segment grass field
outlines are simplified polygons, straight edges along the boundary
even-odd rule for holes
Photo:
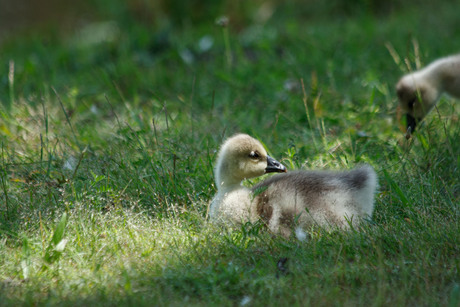
[[[59,28],[48,26],[8,35],[0,43],[0,306],[40,305],[85,306],[141,305],[290,306],[460,306],[460,210],[460,133],[458,101],[445,96],[413,137],[407,141],[400,129],[394,86],[400,76],[435,59],[460,51],[460,4],[456,1],[416,2],[332,1],[328,4],[292,2],[204,1],[206,8],[166,1],[158,8],[141,1],[130,1],[132,6],[99,0],[87,22]],[[237,132],[248,133],[262,140],[271,154],[291,169],[347,169],[366,162],[377,170],[380,185],[374,216],[359,229],[348,232],[312,229],[306,243],[273,236],[260,223],[230,230],[210,224],[206,219],[208,204],[215,192],[213,166],[221,140]],[[221,14],[230,17],[226,28],[215,23]]]

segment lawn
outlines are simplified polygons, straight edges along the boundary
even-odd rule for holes
[[[460,306],[460,182],[459,102],[445,95],[410,140],[404,137],[394,86],[401,75],[425,65],[437,58],[459,52],[460,26],[458,1],[340,1],[320,2],[284,1],[117,1],[86,1],[73,15],[0,34],[0,306],[43,305],[76,306],[150,305],[277,306]],[[271,155],[291,169],[348,169],[365,162],[376,168],[380,186],[373,216],[360,227],[347,232],[310,229],[306,243],[270,234],[261,222],[230,229],[211,224],[207,218],[208,203],[216,192],[213,171],[217,150],[224,139],[238,132],[245,132],[261,140]],[[257,179],[244,182],[250,187]]]

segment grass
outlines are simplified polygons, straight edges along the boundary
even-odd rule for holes
[[[176,17],[151,24],[133,17],[133,10],[117,2],[106,12],[99,0],[99,21],[62,33],[51,28],[10,37],[2,41],[0,64],[0,159],[0,305],[243,305],[247,306],[312,305],[389,305],[456,306],[460,305],[459,250],[459,146],[458,103],[445,96],[411,140],[405,140],[397,118],[394,85],[402,74],[443,55],[458,52],[459,30],[458,5],[447,1],[434,7],[428,2],[418,6],[392,1],[388,7],[356,0],[355,6],[341,4],[300,6],[295,2],[234,6],[227,2],[205,14],[164,6]],[[239,229],[222,229],[206,221],[208,203],[216,191],[212,174],[216,151],[224,138],[236,132],[245,132],[260,138],[272,154],[290,168],[350,168],[365,161],[378,171],[380,188],[373,217],[358,230],[346,232],[312,229],[307,243],[273,236],[261,225],[245,225]],[[213,22],[224,12],[231,18],[227,29]],[[186,18],[188,11],[196,20]]]

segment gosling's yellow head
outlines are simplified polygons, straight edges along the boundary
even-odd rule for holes
[[[245,179],[257,177],[269,172],[286,172],[285,166],[269,156],[265,149],[259,141],[246,134],[237,134],[226,140],[219,151],[216,169],[216,181],[217,187],[228,185],[238,184]]]
[[[400,79],[396,86],[396,90],[401,110],[406,116],[407,124],[407,128],[410,128],[412,132],[415,130],[416,124],[422,120],[425,116],[434,106],[440,95],[439,91],[434,87],[426,82],[422,81],[418,81],[415,74],[411,74],[405,76]]]

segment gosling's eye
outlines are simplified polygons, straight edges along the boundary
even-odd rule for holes
[[[258,159],[260,156],[260,154],[256,151],[251,151],[251,153],[249,155],[250,158],[254,159]]]

